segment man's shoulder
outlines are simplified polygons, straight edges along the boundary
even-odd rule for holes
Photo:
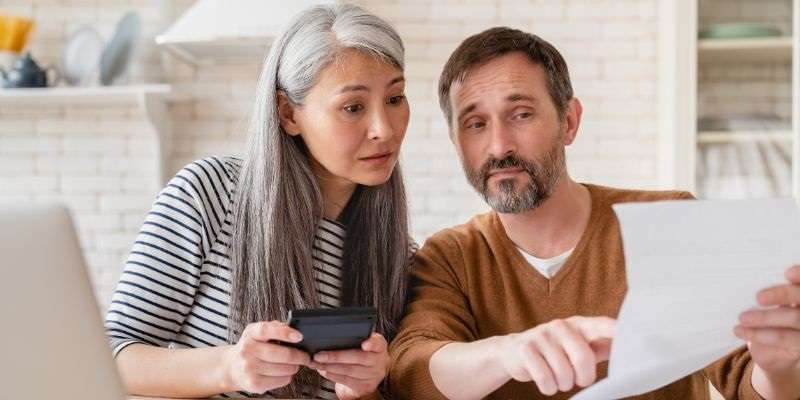
[[[435,233],[425,240],[422,250],[433,247],[438,248],[454,249],[468,247],[477,242],[484,241],[486,237],[492,234],[493,226],[496,222],[497,215],[493,210],[473,216],[465,222],[451,227],[445,228]]]
[[[645,190],[617,188],[599,185],[589,184],[584,185],[589,189],[593,200],[600,200],[610,205],[619,203],[636,202],[645,202],[675,200],[683,200],[694,199],[694,197],[690,192],[678,190]]]

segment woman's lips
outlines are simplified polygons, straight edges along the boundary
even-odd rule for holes
[[[380,165],[386,163],[390,159],[393,154],[391,151],[386,153],[382,153],[367,157],[361,158],[359,160],[375,166]]]

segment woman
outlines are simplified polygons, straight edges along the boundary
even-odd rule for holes
[[[196,161],[180,171],[160,194],[147,217],[122,274],[106,318],[106,326],[123,379],[133,394],[172,397],[198,397],[258,394],[349,399],[378,396],[377,389],[388,371],[387,340],[394,335],[405,297],[407,264],[412,252],[408,234],[405,194],[397,158],[408,122],[409,108],[404,95],[403,46],[398,34],[384,21],[355,6],[339,4],[313,7],[299,14],[273,45],[262,71],[246,159],[210,158]],[[299,333],[281,322],[290,309],[369,305],[378,308],[377,333],[363,343],[361,349],[318,353],[312,361],[307,354],[276,342],[299,342]]]

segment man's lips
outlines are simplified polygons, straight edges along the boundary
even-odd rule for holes
[[[500,169],[490,170],[487,177],[490,178],[495,177],[499,178],[504,177],[509,177],[515,175],[524,170],[521,168],[506,168]]]

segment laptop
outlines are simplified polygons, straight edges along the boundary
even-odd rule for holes
[[[79,244],[69,214],[63,207],[55,205],[36,206],[0,204],[0,356],[0,398],[12,400],[32,398],[49,399],[106,400],[124,400],[125,395],[107,340],[99,309],[93,293]]]

